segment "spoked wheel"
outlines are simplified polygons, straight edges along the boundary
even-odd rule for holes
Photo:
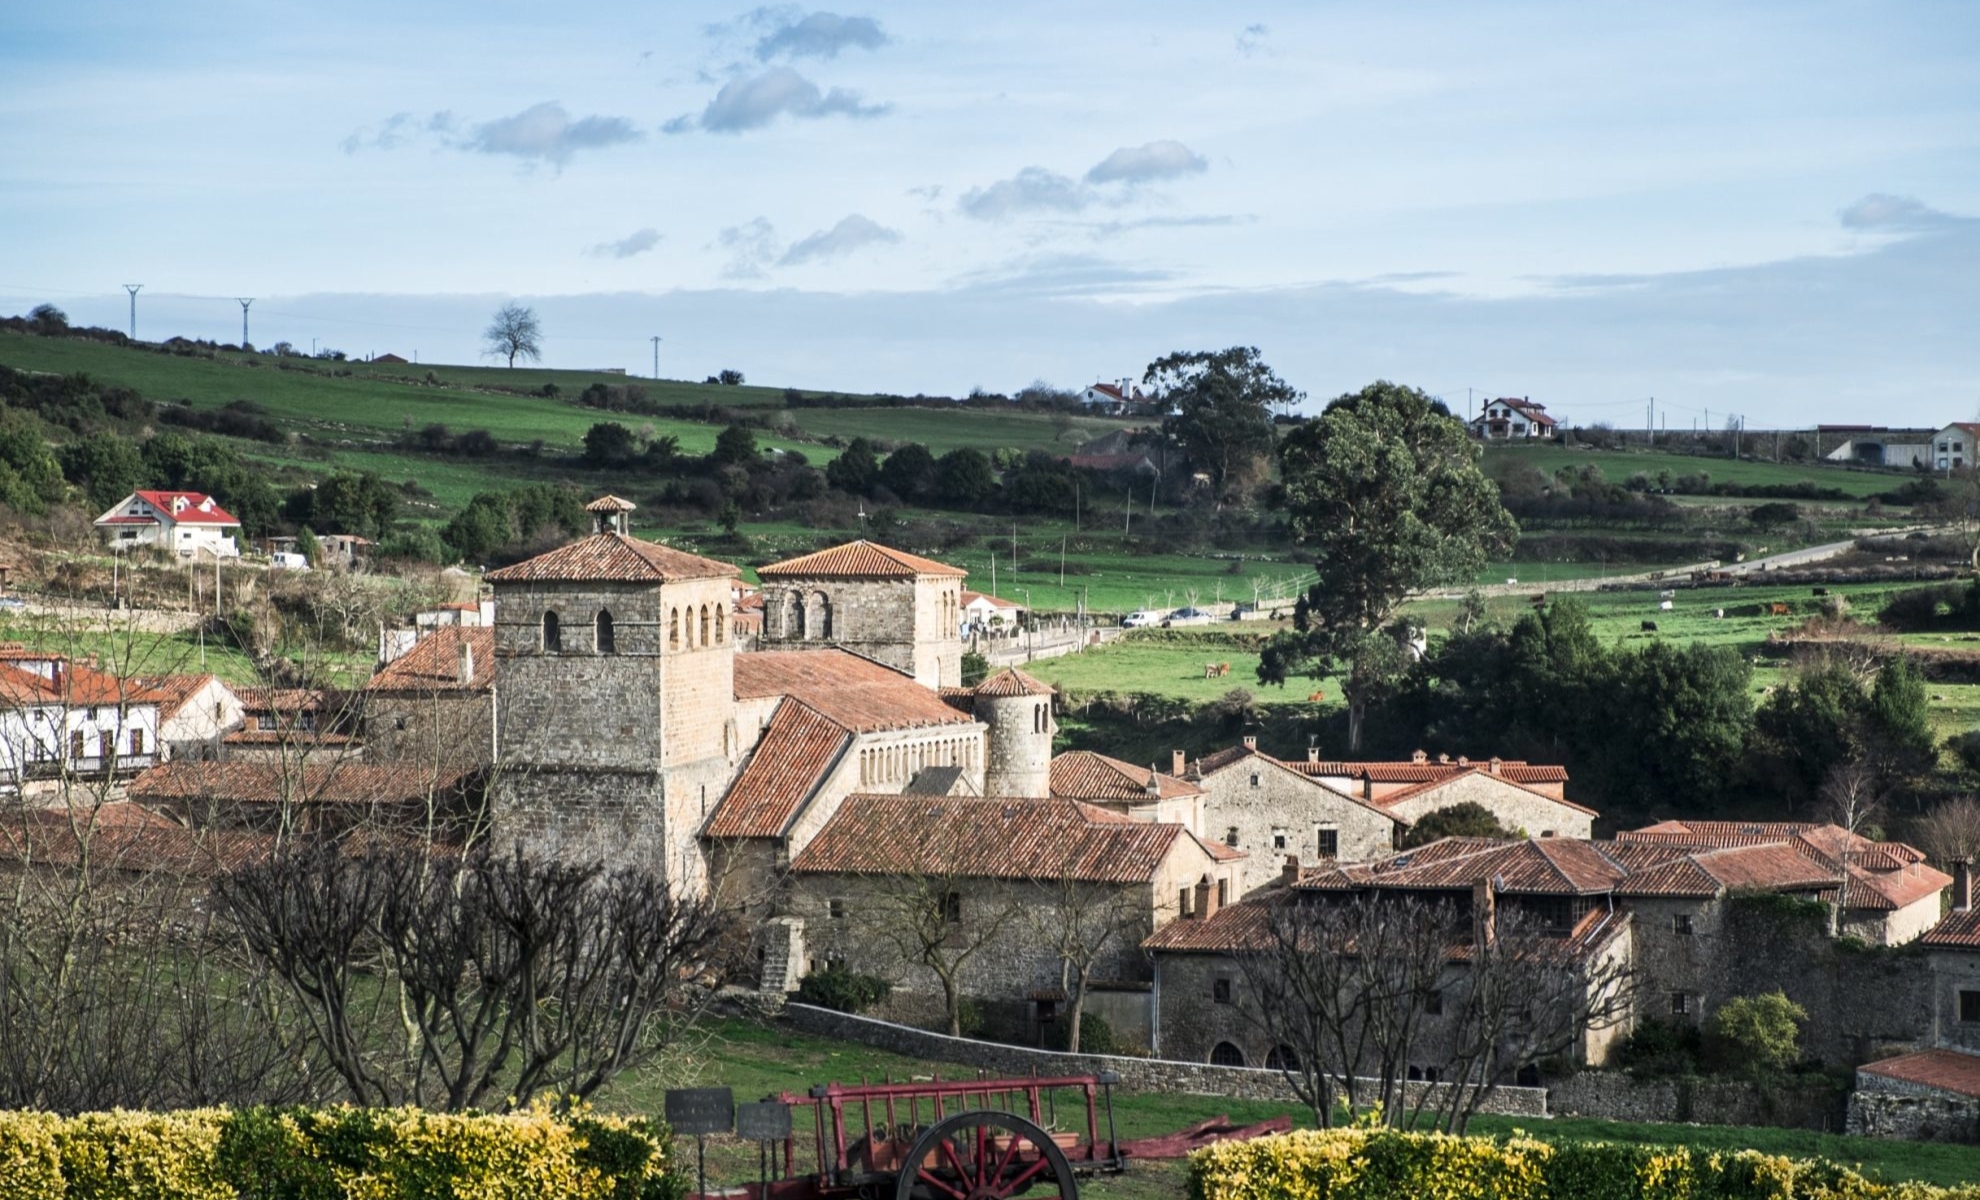
[[[917,1139],[900,1167],[894,1200],[1003,1200],[1036,1192],[1041,1199],[1052,1189],[1063,1200],[1077,1200],[1077,1183],[1068,1159],[1052,1137],[1033,1123],[1014,1114],[995,1110],[974,1110],[953,1115],[930,1128]]]

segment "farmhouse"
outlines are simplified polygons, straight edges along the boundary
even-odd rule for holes
[[[133,680],[123,680],[63,655],[28,650],[17,644],[0,645],[0,791],[16,794],[65,793],[72,784],[85,783],[105,788],[159,762],[159,701],[149,688]]]
[[[224,735],[243,727],[246,712],[237,693],[213,674],[178,674],[165,676],[136,678],[132,682],[148,690],[158,704],[159,722],[158,737],[163,755],[170,758],[218,758]]]
[[[980,592],[965,590],[961,592],[962,608],[962,619],[965,624],[985,629],[997,628],[1010,629],[1022,624],[1027,612],[1026,608],[1018,602]]]
[[[1517,398],[1503,398],[1486,401],[1479,415],[1470,422],[1471,433],[1483,440],[1521,440],[1550,437],[1557,431],[1557,421],[1546,413],[1545,406],[1521,397]]]
[[[1203,836],[1247,855],[1243,870],[1241,895],[1277,881],[1280,864],[1291,854],[1305,862],[1364,861],[1393,851],[1407,820],[1375,803],[1309,775],[1258,750],[1255,738],[1247,737],[1241,744],[1201,757],[1185,767],[1178,751],[1176,767],[1202,790],[1201,824],[1196,827]]]
[[[94,521],[111,549],[120,551],[143,547],[158,547],[182,559],[205,553],[208,557],[237,557],[241,551],[235,538],[241,523],[206,493],[181,491],[137,491],[118,503]]]

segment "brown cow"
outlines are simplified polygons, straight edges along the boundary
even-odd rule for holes
[[[1768,607],[1769,615],[1782,616],[1790,615],[1791,609],[1790,604],[1783,602],[1769,602]]]
[[[1227,663],[1204,663],[1204,678],[1208,679],[1228,676],[1231,664]]]
[[[1324,701],[1325,696],[1323,691],[1315,691],[1307,698],[1309,703],[1320,703]]]

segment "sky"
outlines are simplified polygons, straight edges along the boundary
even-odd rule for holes
[[[1314,407],[1380,377],[1425,388],[1460,409],[1486,395],[1526,395],[1571,422],[1642,426],[1650,397],[1667,425],[1937,424],[1980,417],[1980,6],[1965,1],[1604,4],[1575,3],[938,3],[746,8],[688,4],[125,2],[9,6],[0,29],[0,314],[52,301],[77,321],[125,328],[136,282],[138,336],[240,338],[240,297],[251,297],[250,338],[448,362],[484,361],[480,332],[505,300],[539,311],[546,365],[652,373],[655,335],[663,377],[697,379],[727,367],[776,386],[949,395],[1134,377],[1168,352],[1252,344]]]

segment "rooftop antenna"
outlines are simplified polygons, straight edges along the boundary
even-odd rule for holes
[[[241,341],[243,350],[250,348],[248,312],[254,298],[238,298],[243,310],[243,332]]]
[[[866,527],[867,515],[864,510],[863,499],[859,502],[858,514],[858,518],[860,522],[861,536],[865,540],[867,532]]]
[[[136,341],[135,324],[135,298],[138,292],[144,285],[140,284],[124,284],[125,288],[130,295],[130,336],[132,340]]]
[[[655,335],[650,338],[653,348],[653,378],[658,381],[659,377],[658,368],[659,364],[659,348],[660,344],[663,339],[659,335]]]

